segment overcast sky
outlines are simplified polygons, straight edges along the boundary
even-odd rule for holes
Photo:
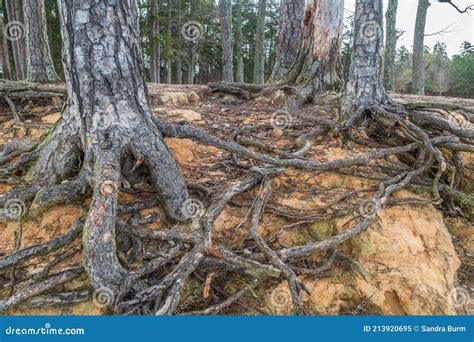
[[[444,42],[447,46],[449,56],[459,53],[462,42],[467,41],[474,43],[474,10],[467,14],[461,14],[448,4],[439,3],[435,0],[431,0],[431,5],[428,10],[427,20],[425,33],[429,34],[437,32],[454,23],[455,24],[448,29],[449,33],[442,33],[425,37],[425,44],[431,48],[439,41]],[[397,29],[401,29],[405,32],[397,43],[399,47],[404,45],[410,50],[412,50],[414,30],[418,0],[399,0],[397,19]],[[346,15],[353,14],[355,7],[355,0],[345,0]],[[453,0],[451,1],[463,9],[470,4],[474,4],[474,0]],[[388,0],[384,0],[384,12],[387,8]]]

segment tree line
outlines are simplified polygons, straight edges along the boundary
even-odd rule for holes
[[[267,82],[287,82],[302,85],[303,92],[311,93],[314,86],[317,92],[326,89],[340,89],[340,85],[347,80],[353,37],[353,16],[349,17],[344,24],[344,0],[321,2],[317,0],[218,0],[138,0],[142,52],[145,64],[147,81],[161,83],[188,84],[202,84],[221,80],[261,84]],[[412,53],[405,47],[397,48],[397,41],[402,33],[397,30],[396,19],[399,4],[397,0],[390,0],[385,13],[385,37],[383,59],[383,79],[386,90],[407,93],[474,97],[474,89],[470,81],[474,75],[473,50],[471,43],[465,42],[457,55],[449,58],[442,43],[438,43],[432,51],[424,45],[425,25],[429,12],[430,0],[419,0]],[[3,0],[0,21],[3,28],[0,39],[0,54],[3,78],[39,82],[57,82],[62,75],[60,22],[57,0]],[[319,74],[320,82],[330,82],[329,87],[313,84],[318,73],[313,72],[321,58],[330,58],[328,74]],[[448,1],[439,1],[451,4],[459,13],[467,12],[470,8],[463,9]],[[384,28],[365,27],[369,31]]]

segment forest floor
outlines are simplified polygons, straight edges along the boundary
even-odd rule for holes
[[[311,258],[304,267],[320,268],[321,272],[300,276],[310,293],[303,295],[303,303],[307,314],[473,314],[474,304],[469,295],[473,291],[474,244],[472,208],[463,208],[465,215],[451,212],[442,205],[433,204],[429,192],[403,190],[395,193],[369,230],[340,245],[338,257],[323,252]],[[273,195],[265,209],[258,232],[275,249],[321,241],[347,228],[365,210],[361,205],[376,189],[378,181],[342,171],[320,172],[291,169],[273,179]],[[206,86],[173,86],[149,84],[149,94],[153,112],[164,121],[194,125],[227,141],[233,138],[252,149],[260,149],[251,141],[273,146],[290,153],[295,151],[295,138],[311,129],[308,125],[296,121],[274,124],[272,117],[286,107],[286,95],[280,91],[250,99],[242,99],[229,94],[211,93]],[[221,302],[247,286],[249,290],[219,314],[292,314],[291,296],[286,281],[281,279],[268,280],[256,287],[250,286],[252,279],[223,272],[214,273],[195,273],[188,284],[179,309],[180,313],[204,309],[214,303]],[[245,177],[254,162],[245,160],[246,167],[238,166],[230,153],[186,139],[165,138],[178,163],[186,182],[197,188],[205,187],[213,195]],[[0,219],[0,256],[63,234],[88,209],[90,198],[81,203],[74,203],[50,209],[41,216],[21,221]],[[19,138],[37,141],[60,117],[60,100],[31,103],[19,101],[18,108],[22,110],[24,125],[19,125],[11,119],[8,106],[0,107],[0,144]],[[228,204],[216,222],[214,244],[235,251],[244,251],[256,247],[249,233],[249,211],[259,190],[258,188],[238,196]],[[367,153],[370,149],[345,140],[340,136],[320,135],[310,140],[311,146],[304,156],[322,162]],[[35,308],[32,302],[11,310],[7,314],[108,314],[108,309],[87,298],[83,302],[67,307]],[[337,94],[330,94],[303,108],[306,114],[335,121],[338,112],[332,103]],[[466,166],[462,186],[465,193],[474,193],[474,155],[461,153]],[[120,203],[132,202],[142,198],[154,198],[144,183],[141,189],[121,189]],[[382,166],[390,167],[397,164],[397,158],[392,156],[358,168],[359,172],[370,172]],[[442,98],[392,94],[400,102],[436,102]],[[75,281],[61,285],[63,291],[90,288],[86,280]],[[474,100],[448,98],[443,97],[442,101],[474,108]],[[164,215],[159,206],[140,212],[144,218],[151,214]],[[80,237],[74,242],[78,252],[67,264],[80,262]],[[49,262],[36,259],[25,269],[31,271]],[[149,229],[167,228],[159,221],[147,225]],[[1,182],[0,191],[8,191],[12,186]],[[8,277],[2,275],[0,282],[2,289],[8,282]],[[193,225],[183,226],[179,229],[196,229]],[[11,277],[21,277],[19,268]],[[60,269],[65,267],[65,262],[55,266]],[[0,297],[9,295],[4,289]]]

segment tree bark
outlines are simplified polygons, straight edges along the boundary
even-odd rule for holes
[[[347,118],[356,113],[362,113],[374,105],[383,104],[387,101],[387,96],[382,83],[381,70],[383,42],[383,11],[382,0],[357,0],[354,18],[354,37],[349,75],[345,91],[345,98],[343,106],[343,115]]]
[[[424,86],[425,81],[424,58],[424,44],[425,28],[427,13],[430,4],[429,0],[419,0],[418,5],[415,27],[414,39],[413,48],[413,63],[412,82],[413,92],[418,95],[425,95]]]
[[[22,0],[5,0],[6,11],[8,20],[7,24],[7,28],[5,31],[6,38],[11,41],[15,71],[15,76],[16,80],[25,80],[27,75],[26,70],[26,42],[25,38],[26,34],[26,29],[24,25],[23,10],[23,5]]]
[[[177,76],[177,84],[182,84],[182,78],[183,80],[182,73],[182,41],[181,32],[178,32],[177,41],[176,46],[177,44],[176,58],[177,64],[176,62]],[[181,14],[181,0],[178,0],[178,30],[181,30],[182,25]]]
[[[299,86],[299,91],[304,98],[329,90],[333,90],[339,88],[341,84],[341,73],[340,50],[342,42],[343,30],[343,18],[344,4],[343,0],[326,1],[318,0],[313,0],[306,9],[303,21],[303,31],[299,50],[296,59],[289,72],[288,81]]]
[[[253,78],[255,84],[264,84],[264,68],[265,64],[264,41],[265,26],[266,6],[266,0],[258,0],[257,24],[256,31],[255,49],[254,62],[254,69]]]
[[[7,80],[11,79],[11,72],[9,58],[8,45],[5,37],[4,30],[4,21],[3,16],[0,16],[0,56],[2,67],[2,78]]]
[[[305,0],[285,0],[281,3],[280,12],[279,33],[276,44],[276,57],[270,81],[287,81],[289,76],[289,72],[296,60],[301,43],[303,28],[303,17],[305,9]]]
[[[160,79],[161,49],[159,40],[160,36],[159,19],[159,0],[150,0],[149,18],[150,36],[149,34],[150,44],[150,76],[151,82],[156,83],[160,83]]]
[[[93,189],[92,204],[85,223],[83,239],[84,251],[84,264],[94,286],[110,288],[116,293],[125,273],[117,258],[115,251],[115,213],[117,209],[117,195],[122,179],[121,161],[132,156],[137,160],[142,160],[147,166],[166,211],[171,218],[184,221],[186,217],[182,207],[188,196],[186,187],[181,177],[176,163],[165,144],[148,104],[141,54],[137,2],[129,0],[124,0],[92,2],[88,0],[59,0],[63,42],[63,59],[68,96],[62,119],[55,127],[42,151],[49,145],[57,146],[51,158],[58,164],[57,153],[73,154],[83,159],[80,173],[90,177]],[[68,143],[65,147],[58,144],[57,136],[63,136]],[[74,143],[75,149],[67,150]]]
[[[388,8],[385,15],[386,19],[386,41],[384,55],[384,85],[387,91],[392,91],[395,89],[395,61],[397,40],[396,21],[397,12],[398,4],[398,0],[389,0]]]
[[[219,15],[221,30],[221,37],[223,56],[223,81],[228,82],[234,82],[233,73],[233,62],[232,29],[232,9],[230,0],[219,0]]]
[[[237,60],[236,81],[239,82],[244,82],[244,73],[243,50],[242,26],[242,0],[237,0],[236,3],[236,62]]]
[[[172,41],[172,8],[173,0],[168,0],[168,5],[167,3],[168,9],[168,39],[171,43]],[[171,51],[168,51],[168,56],[166,64],[166,67],[167,83],[170,84],[172,83],[172,55]],[[169,50],[172,50],[172,42],[171,45],[171,49]]]
[[[31,82],[42,83],[50,83],[59,82],[59,77],[55,71],[50,49],[46,23],[46,16],[44,4],[44,0],[23,0],[23,9],[26,32],[26,46],[27,68],[27,80]]]

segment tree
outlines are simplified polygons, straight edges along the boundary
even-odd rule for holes
[[[221,40],[223,55],[223,80],[226,82],[233,82],[233,62],[232,39],[232,9],[230,0],[219,0],[219,17],[221,29]]]
[[[58,82],[59,78],[54,68],[48,38],[44,0],[23,0],[23,9],[26,32],[26,45],[27,67],[27,80],[32,82],[43,83],[49,83]]]
[[[92,200],[90,209],[84,223],[83,241],[85,266],[94,287],[106,287],[116,291],[123,280],[125,271],[117,259],[115,251],[115,216],[117,209],[117,194],[123,177],[129,175],[134,165],[146,165],[154,186],[158,191],[165,210],[171,219],[186,221],[183,204],[188,199],[188,193],[176,163],[166,145],[148,104],[141,51],[136,2],[124,0],[92,2],[81,0],[59,0],[63,46],[64,73],[68,95],[62,116],[49,135],[34,151],[30,160],[33,164],[28,171],[29,185],[11,196],[22,196],[23,200],[28,201],[34,198],[30,210],[36,210],[68,200],[79,199],[92,189]]]
[[[270,81],[286,81],[289,76],[289,72],[295,61],[298,53],[301,42],[303,18],[305,7],[305,0],[283,0],[281,4],[280,11],[279,31],[276,46],[276,58],[270,79]]]
[[[305,11],[303,22],[303,30],[296,59],[289,71],[288,82],[298,85],[299,91],[304,98],[329,90],[337,89],[341,83],[341,75],[340,52],[343,35],[343,18],[344,4],[343,0],[326,1],[314,0],[308,6]]]
[[[374,106],[387,104],[389,100],[382,83],[381,70],[383,42],[383,15],[382,0],[357,0],[354,18],[354,35],[350,69],[348,79],[345,90],[345,97],[343,107],[343,116],[348,120],[347,125],[350,127],[359,119],[364,116],[369,109]]]
[[[11,78],[11,74],[9,58],[8,45],[5,37],[4,30],[4,21],[3,16],[0,16],[0,57],[2,68],[2,78],[5,79],[9,79]]]
[[[392,91],[395,89],[395,60],[397,40],[396,20],[398,4],[398,0],[389,0],[389,2],[385,17],[386,17],[386,40],[384,56],[384,85],[387,91]]]
[[[418,5],[416,18],[414,38],[413,49],[413,69],[412,80],[413,92],[418,95],[424,95],[425,70],[424,69],[424,45],[425,29],[427,13],[430,4],[429,0],[419,0]]]
[[[243,51],[242,28],[242,0],[237,0],[236,3],[236,47],[235,52],[236,50],[236,59],[237,63],[236,72],[236,82],[244,82],[244,72]]]
[[[257,23],[255,37],[256,35],[255,42],[254,67],[253,80],[255,84],[260,84],[264,83],[265,60],[264,45],[265,24],[266,8],[266,0],[258,0]]]
[[[161,57],[160,36],[159,17],[158,19],[159,11],[159,0],[150,0],[149,17],[149,29],[150,51],[150,74],[151,82],[160,83],[160,73]]]
[[[6,12],[8,21],[6,25],[6,30],[5,34],[7,39],[11,41],[12,47],[13,59],[15,71],[15,78],[18,80],[22,80],[26,79],[26,50],[25,31],[23,13],[23,5],[22,0],[5,0]]]

